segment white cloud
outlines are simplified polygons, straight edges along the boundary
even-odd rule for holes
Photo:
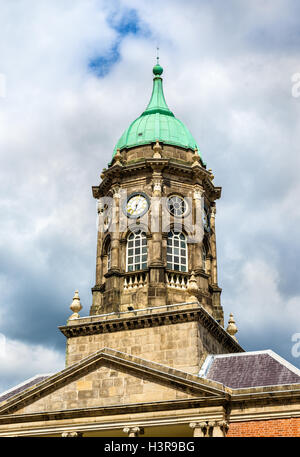
[[[0,393],[9,388],[13,387],[19,383],[38,374],[47,374],[56,372],[64,368],[64,357],[61,352],[54,349],[47,348],[40,345],[33,345],[14,340],[7,338],[2,334],[0,334]]]

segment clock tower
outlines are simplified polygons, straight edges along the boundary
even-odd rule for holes
[[[101,173],[101,183],[93,188],[93,195],[98,201],[99,226],[97,245],[96,278],[90,315],[124,312],[191,302],[197,300],[208,313],[223,326],[223,312],[220,302],[221,290],[218,285],[215,220],[216,208],[215,201],[221,196],[221,188],[214,185],[212,172],[206,168],[195,140],[185,125],[169,109],[164,97],[162,79],[163,68],[157,63],[153,69],[153,88],[150,102],[145,110],[125,131],[116,145],[111,163]]]

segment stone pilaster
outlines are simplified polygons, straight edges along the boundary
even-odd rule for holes
[[[112,222],[113,226],[113,229],[111,233],[111,271],[120,271],[120,238],[119,225],[120,197],[119,186],[115,185],[112,189],[113,193],[114,205],[113,218]]]
[[[195,235],[197,238],[197,243],[195,243],[195,248],[194,265],[192,266],[195,271],[203,269],[202,258],[202,250],[203,230],[203,226],[201,217],[202,211],[202,202],[204,190],[200,185],[196,185],[194,189],[194,193],[193,197],[194,201],[194,223],[196,231]]]
[[[154,162],[151,165],[153,170],[152,177],[152,187],[151,220],[151,238],[148,240],[149,244],[148,258],[149,274],[149,285],[148,296],[149,306],[160,306],[166,304],[167,296],[165,284],[165,271],[164,262],[162,254],[162,246],[163,242],[162,229],[162,209],[161,205],[162,189],[162,184],[163,180],[162,175],[162,170],[163,164]],[[158,149],[154,154],[159,154]]]
[[[216,207],[212,205],[211,210],[210,220],[211,230],[211,239],[212,259],[211,272],[212,282],[213,284],[217,284],[218,280],[217,275],[217,261],[216,244],[215,225]]]

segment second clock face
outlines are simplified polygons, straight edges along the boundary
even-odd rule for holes
[[[145,193],[133,193],[128,199],[126,205],[126,213],[128,217],[133,218],[141,217],[142,216],[148,211],[149,207],[149,200]]]

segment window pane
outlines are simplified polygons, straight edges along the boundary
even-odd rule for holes
[[[170,269],[170,268],[177,271],[187,271],[187,248],[185,235],[182,233],[177,231],[173,231],[168,234],[167,247],[167,268]]]
[[[136,271],[142,269],[147,268],[147,239],[145,233],[140,230],[130,234],[128,238],[127,247],[127,271]]]

